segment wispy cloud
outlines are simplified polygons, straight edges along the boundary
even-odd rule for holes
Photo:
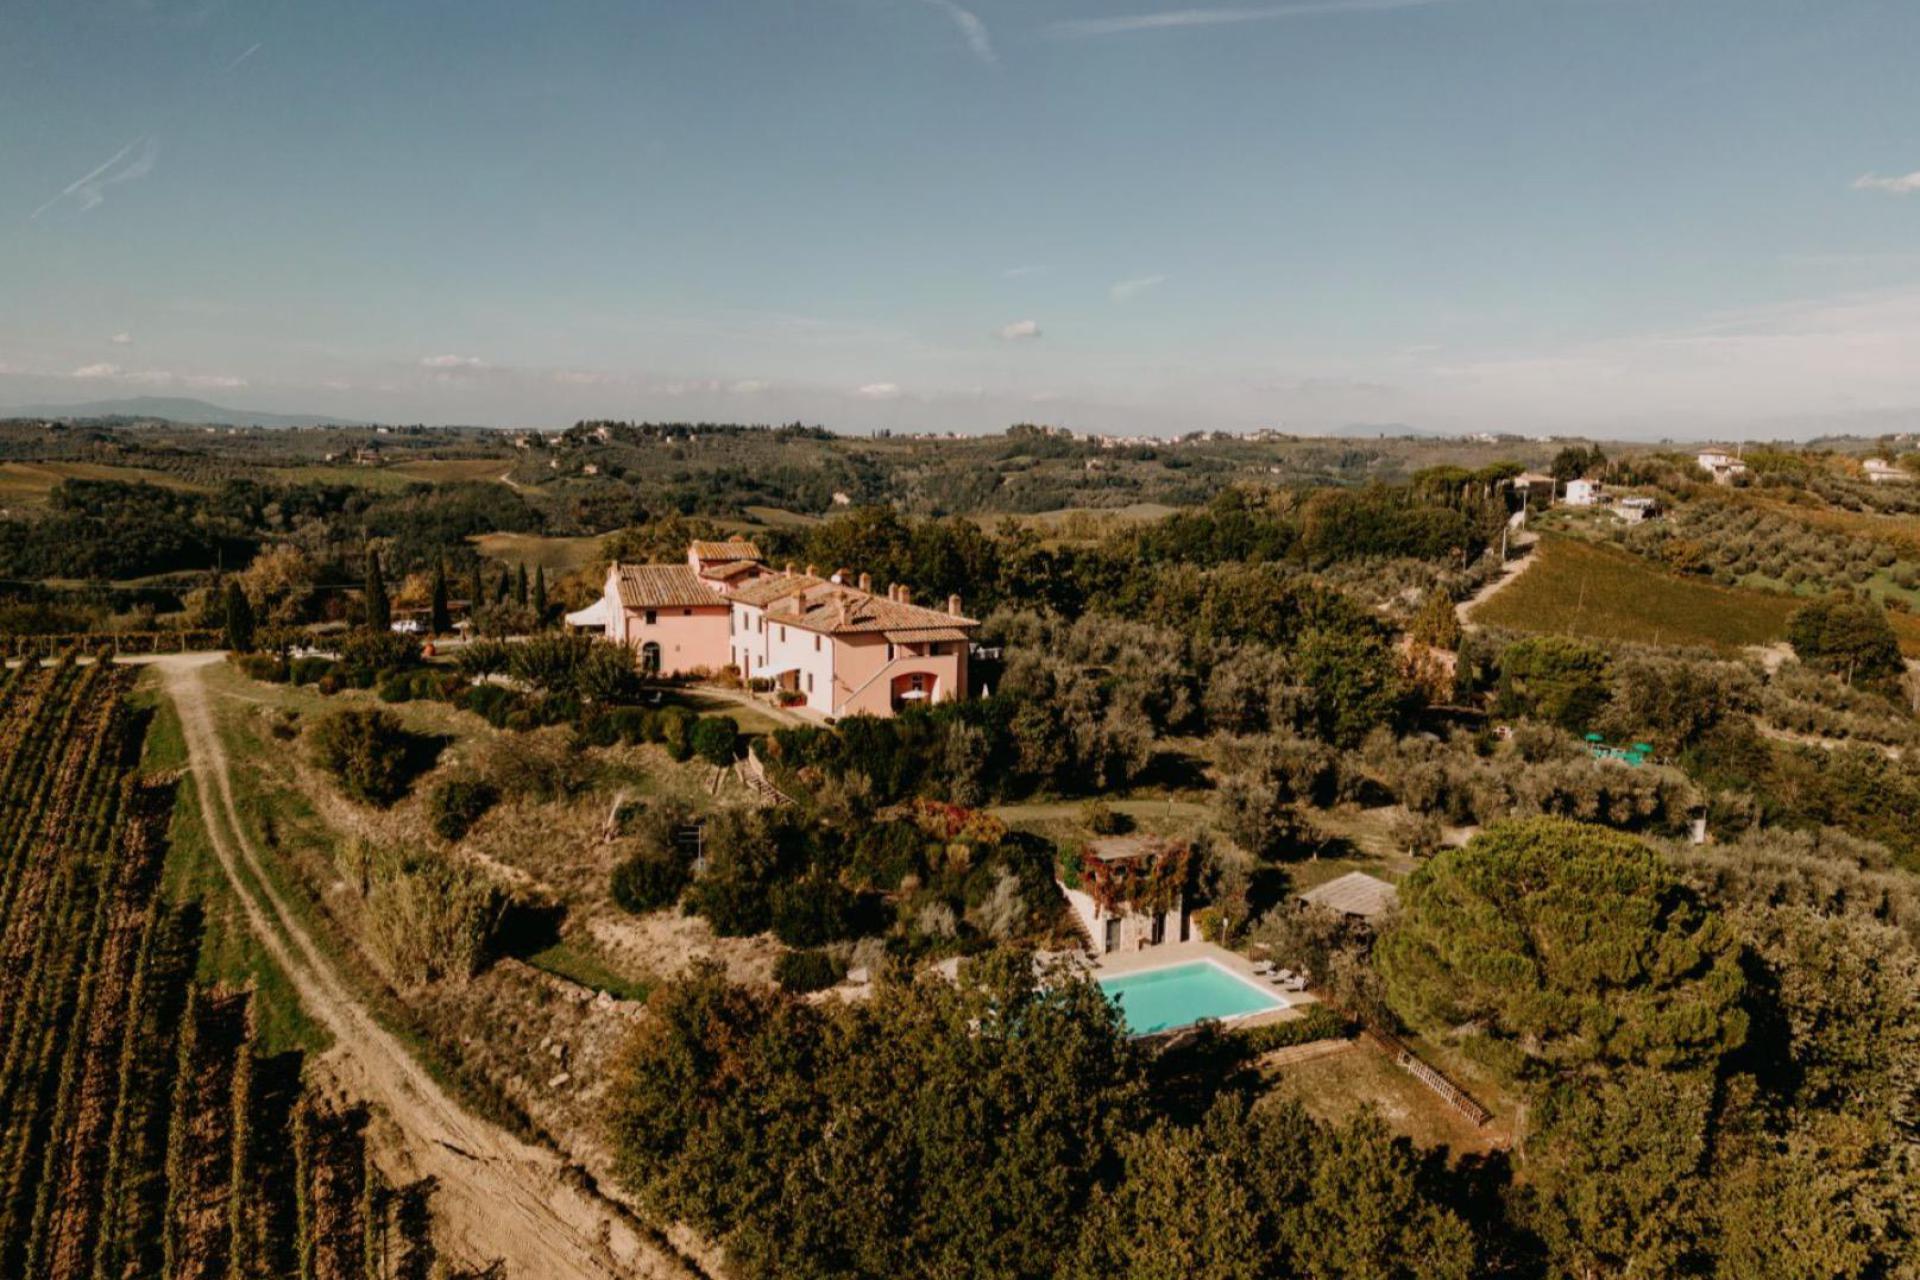
[[[133,342],[133,338],[130,333],[122,332],[112,335],[110,341],[116,345],[129,345]]]
[[[77,202],[78,210],[84,212],[101,204],[105,198],[105,188],[145,177],[153,170],[157,157],[157,141],[150,134],[128,143],[106,161],[64,188],[31,213],[29,220],[36,220],[54,207],[71,198]]]
[[[225,71],[231,72],[247,61],[263,47],[262,43],[256,42],[226,65]]]
[[[1903,176],[1882,176],[1870,173],[1857,178],[1852,185],[1854,190],[1867,191],[1876,191],[1900,195],[1912,194],[1920,191],[1920,170]]]
[[[1049,272],[1051,268],[1044,265],[1029,265],[1010,268],[1002,272],[1003,278],[1010,279],[1016,279]]]
[[[1109,291],[1110,297],[1114,302],[1127,302],[1143,293],[1164,283],[1168,277],[1164,275],[1153,275],[1121,281],[1111,286]]]
[[[1146,31],[1289,20],[1345,14],[1416,9],[1451,3],[1455,0],[1306,0],[1302,3],[1244,8],[1191,8],[1100,18],[1065,20],[1046,27],[1046,34],[1062,38],[1089,38]]]
[[[958,29],[975,56],[988,65],[998,65],[998,56],[988,28],[977,14],[953,0],[925,0],[928,4],[946,14]]]
[[[486,362],[478,357],[464,356],[453,354],[443,354],[420,358],[419,364],[423,368],[434,370],[479,370],[487,367]]]
[[[181,374],[163,370],[127,370],[116,364],[101,362],[81,366],[71,371],[67,377],[84,381],[104,381],[158,387],[183,386],[198,389],[233,389],[248,386],[246,379],[229,375]]]
[[[901,393],[900,385],[890,382],[882,382],[863,385],[855,390],[855,395],[860,398],[870,400],[889,400],[898,398]]]
[[[1011,342],[1036,339],[1041,336],[1041,329],[1037,322],[1031,319],[1024,319],[1006,325],[998,330],[998,335],[1002,340]]]

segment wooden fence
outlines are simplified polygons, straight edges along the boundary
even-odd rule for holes
[[[53,657],[71,650],[89,653],[104,649],[114,654],[143,655],[162,653],[210,651],[226,648],[225,633],[214,630],[160,630],[151,631],[32,635],[0,637],[0,646],[8,657]]]
[[[1423,1060],[1395,1036],[1370,1027],[1366,1031],[1396,1063],[1433,1091],[1477,1126],[1484,1126],[1491,1118],[1491,1113],[1440,1071]]]

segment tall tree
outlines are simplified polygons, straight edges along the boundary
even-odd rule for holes
[[[228,579],[225,590],[225,626],[227,647],[234,652],[250,652],[254,646],[256,626],[253,610],[244,590],[236,579]]]
[[[1706,909],[1653,849],[1622,833],[1560,819],[1546,818],[1496,824],[1462,848],[1445,852],[1417,870],[1402,886],[1402,916],[1375,950],[1392,1008],[1417,1024],[1455,1026],[1474,1021],[1521,1066],[1576,1067],[1591,1063],[1638,1064],[1670,1070],[1709,1062],[1742,1043],[1747,1030],[1740,941],[1720,916]]]
[[[549,602],[543,567],[537,565],[532,588],[532,607],[538,625],[545,627],[549,610]]]
[[[1839,676],[1851,683],[1879,680],[1898,674],[1903,667],[1898,641],[1883,608],[1875,603],[1839,595],[1807,604],[1790,616],[1786,635],[1801,662]]]
[[[529,602],[529,582],[525,564],[523,562],[515,566],[514,577],[514,602],[525,607]]]
[[[430,625],[432,632],[437,635],[449,632],[452,628],[446,568],[444,559],[436,559],[431,588]]]
[[[385,632],[391,628],[391,606],[378,553],[370,551],[367,558],[364,594],[367,627],[372,631]]]
[[[471,568],[467,607],[469,617],[486,602],[480,561],[476,560]]]

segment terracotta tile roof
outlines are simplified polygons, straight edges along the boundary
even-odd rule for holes
[[[693,569],[684,565],[636,565],[623,564],[616,566],[619,601],[624,608],[666,608],[699,606],[726,607],[727,599],[702,582]]]
[[[809,587],[823,584],[825,580],[814,576],[802,574],[777,573],[755,582],[744,585],[732,593],[731,598],[746,604],[764,607],[784,597]]]
[[[712,568],[704,570],[702,576],[707,578],[725,581],[744,576],[753,574],[762,568],[757,561],[740,560],[717,564]]]
[[[731,539],[723,541],[706,541],[696,540],[691,543],[691,551],[695,558],[704,561],[722,562],[748,560],[757,561],[762,559],[761,552],[754,542],[743,539]]]
[[[831,634],[849,634],[936,630],[966,638],[964,629],[978,626],[974,619],[904,602],[804,574],[778,574],[747,584],[732,592],[731,600],[767,609],[768,620]]]
[[[956,627],[913,628],[890,630],[885,633],[885,637],[888,641],[898,643],[910,643],[944,641],[960,641],[968,639],[968,633]]]

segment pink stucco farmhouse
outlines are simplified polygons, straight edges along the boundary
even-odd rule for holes
[[[800,698],[803,706],[827,716],[890,715],[906,707],[967,696],[968,653],[978,622],[963,615],[959,596],[948,597],[945,610],[914,604],[909,589],[898,583],[877,594],[868,575],[839,571],[823,578],[814,567],[772,569],[751,541],[693,541],[684,564],[612,564],[601,601],[567,618],[575,626],[603,630],[609,638],[635,648],[641,669],[666,676],[735,669],[746,679],[764,679]]]

